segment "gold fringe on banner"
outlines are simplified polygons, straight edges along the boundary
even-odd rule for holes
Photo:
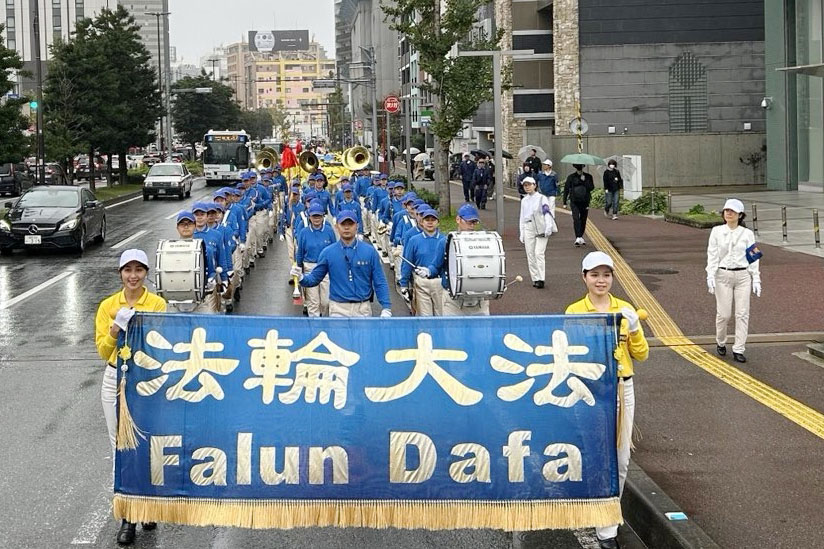
[[[159,522],[203,526],[286,529],[317,526],[422,529],[436,530],[464,528],[500,529],[510,531],[549,529],[563,529],[606,526],[622,522],[619,497],[587,500],[475,501],[460,500],[432,501],[390,500],[382,501],[356,500],[278,500],[179,498],[168,498],[114,494],[113,511],[116,519],[126,519],[131,522]]]
[[[132,450],[136,449],[139,443],[138,437],[146,439],[144,433],[136,426],[129,410],[126,398],[126,375],[127,367],[123,366],[123,373],[118,388],[118,406],[119,410],[118,427],[116,438],[116,448],[119,450]],[[123,362],[117,361],[117,367],[121,367],[131,356],[131,351],[128,345],[124,345],[118,352],[118,356]]]

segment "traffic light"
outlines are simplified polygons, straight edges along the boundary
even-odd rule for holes
[[[34,100],[29,103],[29,105],[31,110],[36,111],[38,107],[38,102],[35,100]]]

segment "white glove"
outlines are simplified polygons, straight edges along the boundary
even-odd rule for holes
[[[419,266],[414,269],[416,275],[417,275],[424,278],[429,278],[430,276],[430,272],[428,268],[427,267]]]
[[[523,243],[524,245],[525,241],[523,234],[522,233],[519,237],[519,240],[522,245]]]
[[[299,281],[303,276],[303,272],[301,267],[297,265],[293,265],[290,270],[290,276],[294,277],[298,277]]]
[[[246,248],[246,244],[244,243],[240,243],[240,250],[241,252],[245,252]]]
[[[285,240],[285,236],[281,234],[280,236],[279,234],[279,241],[283,242]]]
[[[633,310],[628,307],[623,307],[620,311],[624,319],[628,320],[629,330],[631,334],[639,330],[640,326],[640,322],[639,315]]]
[[[363,234],[357,234],[357,240],[359,241],[363,241],[364,239],[364,238]]]
[[[268,214],[270,218],[274,217],[274,213],[273,210],[269,210]]]
[[[392,316],[391,310],[389,309],[382,309],[380,315],[381,318],[387,318]]]
[[[404,300],[409,301],[411,300],[411,297],[409,289],[405,287],[400,288],[400,293]]]
[[[551,234],[552,236],[552,232],[553,231],[549,230],[543,235],[541,235],[545,238],[550,238]]]
[[[753,282],[752,286],[752,290],[755,295],[760,298],[762,290],[761,283],[759,282]]]
[[[133,309],[123,307],[118,310],[114,322],[121,330],[125,331],[130,320],[134,316],[135,312]]]
[[[715,293],[716,284],[714,278],[707,278],[707,282],[708,292],[712,295],[716,294]]]

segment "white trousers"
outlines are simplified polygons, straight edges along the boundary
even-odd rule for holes
[[[415,275],[413,279],[416,316],[443,316],[443,290],[440,278],[427,279]]]
[[[330,300],[329,303],[329,317],[371,317],[372,315],[371,303],[367,301],[356,303],[343,303]]]
[[[402,275],[402,266],[403,260],[401,259],[403,252],[403,245],[399,245],[394,247],[392,254],[393,259],[395,267],[394,271],[396,283],[399,283]]]
[[[309,317],[329,316],[329,279],[328,275],[316,286],[312,287],[304,287],[303,290],[306,301],[307,312]],[[304,262],[303,270],[304,274],[309,274],[317,264],[310,262]]]
[[[254,214],[256,221],[256,243],[258,252],[263,252],[263,246],[268,244],[268,235],[267,235],[269,219],[267,210],[261,210]]]
[[[489,304],[489,300],[470,300],[466,301],[459,299],[453,299],[447,290],[443,290],[443,304],[442,308],[443,316],[490,316]]]
[[[629,379],[624,382],[623,387],[623,402],[622,417],[620,423],[621,430],[619,436],[620,444],[617,449],[618,472],[619,478],[619,497],[622,495],[626,479],[630,457],[631,438],[633,430],[635,404],[635,400],[633,379]],[[618,524],[596,529],[597,538],[602,540],[616,537],[618,530]],[[622,396],[619,389],[618,399]]]
[[[248,225],[246,247],[247,245],[247,262],[244,266],[249,266],[249,263],[253,262],[256,254],[259,249],[263,249],[259,246],[257,237],[258,233],[258,219],[256,215],[254,215],[249,218]]]
[[[748,332],[748,326],[750,306],[751,276],[747,270],[731,271],[720,269],[715,273],[716,289],[715,293],[717,309],[716,320],[716,338],[717,344],[722,346],[726,344],[727,336],[727,326],[732,314],[733,300],[735,307],[735,334],[733,352],[744,354]]]
[[[290,264],[295,264],[295,240],[292,226],[285,229],[285,238],[287,246],[287,250],[290,262]]]
[[[106,364],[101,389],[101,401],[103,409],[104,418],[106,423],[109,439],[112,451],[112,459],[114,464],[116,449],[117,418],[116,413],[117,385],[117,378],[116,369]]]
[[[533,282],[540,281],[545,281],[545,255],[548,239],[543,236],[539,236],[535,230],[534,225],[530,220],[525,224],[524,231],[524,242],[527,258],[530,277]]]
[[[243,255],[240,249],[240,243],[238,243],[232,253],[232,263],[234,272],[232,282],[236,288],[240,286],[244,274]]]

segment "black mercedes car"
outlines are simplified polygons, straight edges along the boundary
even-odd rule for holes
[[[7,254],[16,248],[73,248],[82,253],[90,239],[101,243],[106,237],[106,222],[104,205],[88,189],[70,186],[38,186],[26,191],[16,202],[6,202],[5,206],[8,210],[0,221],[0,253]]]

